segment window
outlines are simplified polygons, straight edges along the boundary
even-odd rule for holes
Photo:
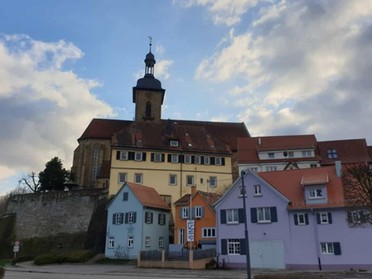
[[[227,209],[226,211],[226,215],[227,219],[226,219],[228,224],[232,224],[239,223],[239,214],[238,209]]]
[[[320,224],[332,224],[332,216],[331,212],[321,212],[316,214],[317,218],[317,223]]]
[[[189,164],[193,163],[192,162],[192,156],[190,155],[185,155],[184,158],[184,163]]]
[[[143,182],[143,174],[141,173],[135,173],[134,176],[134,182],[137,184],[142,184]]]
[[[110,249],[113,249],[114,247],[115,240],[114,237],[109,237],[108,244],[108,246],[106,246]]]
[[[164,154],[160,153],[152,153],[152,161],[157,162],[162,162],[164,161],[163,157],[164,159]]]
[[[123,224],[123,220],[124,214],[122,213],[114,213],[113,216],[113,222],[111,223],[116,224]]]
[[[178,163],[179,161],[179,155],[177,154],[171,154],[171,162],[174,163]]]
[[[334,149],[328,149],[327,151],[327,155],[329,159],[336,159],[338,158],[337,153],[338,152]]]
[[[147,101],[146,104],[145,113],[145,117],[147,118],[151,118],[152,114],[152,106],[150,101]]]
[[[302,151],[302,157],[312,157],[312,151],[308,150],[304,150],[306,151]]]
[[[159,248],[163,248],[164,246],[164,237],[159,237]]]
[[[197,164],[201,164],[201,156],[197,155],[195,155],[194,158],[194,163]]]
[[[240,239],[227,239],[228,254],[236,254],[240,255]]]
[[[170,143],[170,146],[174,147],[178,147],[179,145],[179,144],[178,140],[170,140],[169,145]]]
[[[184,242],[184,229],[182,228],[180,228],[178,232],[179,245],[180,244],[182,244],[183,246]]]
[[[355,211],[348,212],[348,219],[349,223],[357,224],[362,223],[366,223],[366,219],[364,211],[359,211],[355,210]]]
[[[320,249],[322,254],[326,254],[341,255],[341,247],[339,242],[321,242],[320,245]]]
[[[309,214],[303,213],[297,213],[299,214],[294,214],[294,221],[295,225],[307,225],[309,224],[308,215]]]
[[[294,156],[294,152],[293,151],[289,151],[288,153],[288,157],[291,158],[295,157]]]
[[[222,165],[222,158],[220,157],[216,157],[215,160],[215,165]]]
[[[142,161],[143,159],[143,153],[141,152],[135,152],[135,161]]]
[[[188,219],[189,217],[189,207],[182,207],[181,210],[181,218],[184,219]]]
[[[146,211],[145,214],[145,222],[146,224],[150,224],[153,223],[153,213],[151,212]]]
[[[309,198],[312,199],[318,199],[323,197],[323,193],[321,188],[318,188],[314,189],[309,189]]]
[[[134,236],[129,236],[128,239],[128,246],[127,244],[128,248],[133,248],[134,246]]]
[[[262,196],[261,185],[258,184],[253,186],[254,188],[254,196]]]
[[[277,166],[268,166],[264,169],[266,169],[266,171],[276,171],[277,170]]]
[[[273,159],[271,158],[275,158],[275,153],[273,152],[269,152],[268,154],[268,158]]]
[[[187,175],[186,178],[186,186],[193,186],[194,184],[194,176],[192,175]]]
[[[128,192],[124,192],[123,195],[123,201],[128,201]]]
[[[150,247],[151,245],[151,237],[147,236],[145,239],[145,247]]]
[[[173,186],[177,185],[177,175],[173,174],[170,174],[169,177],[169,185]]]
[[[158,218],[158,224],[161,225],[165,225],[166,221],[166,215],[163,213],[159,213]]]
[[[317,164],[310,164],[310,168],[317,168]]]
[[[270,207],[259,207],[261,208],[257,208],[257,217],[258,223],[262,223],[271,222],[271,220]]]
[[[202,237],[205,238],[212,238],[216,237],[216,231],[215,227],[209,227],[205,228],[202,228]]]
[[[212,188],[216,188],[217,186],[217,177],[215,176],[210,176],[209,179],[209,186]]]
[[[251,167],[247,169],[251,170],[250,171],[254,172],[258,172],[258,168],[256,167]]]
[[[127,224],[136,223],[136,212],[129,212],[125,213],[125,223]]]
[[[194,209],[194,217],[197,218],[202,218],[204,215],[204,207],[202,206],[195,206]]]
[[[128,160],[128,152],[126,151],[119,151],[119,154],[118,159],[121,160]]]
[[[208,156],[204,156],[204,163],[205,165],[209,165],[210,163],[210,157]]]
[[[127,180],[127,173],[119,173],[118,176],[118,182],[121,184],[125,183]]]

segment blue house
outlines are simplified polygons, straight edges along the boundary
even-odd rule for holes
[[[161,198],[154,188],[127,182],[125,183],[111,201],[108,206],[106,241],[105,254],[106,258],[136,259],[140,251],[149,250],[164,250],[168,249],[169,241],[169,233],[170,209],[166,202]]]

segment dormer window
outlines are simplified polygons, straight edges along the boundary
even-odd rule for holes
[[[316,188],[318,189],[310,189],[309,192],[309,198],[312,199],[323,198],[323,190],[320,188]]]
[[[275,153],[273,152],[269,152],[268,154],[268,158],[272,159],[275,158]]]
[[[179,145],[179,141],[177,140],[170,140],[169,145],[172,147],[178,147]]]
[[[302,151],[302,156],[305,157],[312,157],[312,151],[308,150],[304,150],[306,151]]]
[[[336,159],[338,158],[336,149],[328,149],[327,151],[327,155],[329,159]]]

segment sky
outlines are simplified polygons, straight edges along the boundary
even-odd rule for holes
[[[65,168],[71,169],[73,153],[78,144],[77,140],[93,118],[133,120],[135,107],[132,101],[132,88],[144,73],[144,59],[149,50],[149,36],[152,36],[152,51],[156,57],[155,74],[166,91],[161,118],[213,121],[244,122],[251,136],[314,134],[319,141],[358,138],[365,138],[368,145],[372,145],[372,0],[312,0],[138,0],[134,1],[124,0],[0,0],[0,196],[17,187],[19,180],[31,172],[37,173],[43,170],[47,161],[56,156],[61,159]]]

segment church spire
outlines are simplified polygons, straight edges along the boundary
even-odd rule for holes
[[[156,62],[155,58],[152,52],[151,53],[152,43],[152,38],[153,37],[149,36],[149,52],[146,56],[145,61],[144,59],[145,65],[145,76],[148,75],[154,75],[154,66]]]

